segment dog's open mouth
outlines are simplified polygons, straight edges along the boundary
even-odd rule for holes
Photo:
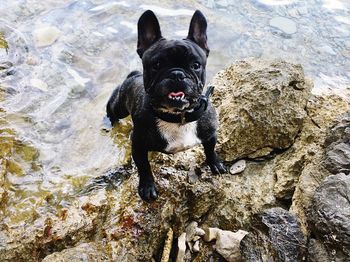
[[[180,92],[182,91],[178,92],[172,92],[168,94],[168,98],[171,100],[176,101],[180,101],[185,102],[185,96],[184,92]]]

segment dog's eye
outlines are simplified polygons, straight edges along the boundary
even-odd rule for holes
[[[157,62],[153,63],[152,68],[154,70],[159,70],[160,68],[160,61],[155,61]]]
[[[193,70],[199,70],[201,68],[201,64],[198,62],[194,62],[196,63],[193,63],[191,67],[192,67]]]

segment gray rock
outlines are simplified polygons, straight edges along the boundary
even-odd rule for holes
[[[246,161],[244,160],[239,160],[230,167],[230,170],[229,170],[232,175],[237,174],[243,172],[246,167]]]
[[[308,261],[313,262],[327,262],[332,261],[325,248],[322,242],[314,239],[313,238],[309,240],[308,247],[307,257]]]
[[[306,246],[306,239],[301,230],[300,225],[296,217],[289,212],[281,208],[272,208],[265,211],[254,224],[253,232],[249,234],[242,240],[241,245],[242,256],[245,261],[299,261],[302,259]]]
[[[326,167],[331,173],[336,174],[341,172],[348,174],[350,173],[350,112],[345,113],[337,119],[335,124],[332,126],[327,134],[326,142],[325,159],[324,163]]]
[[[332,260],[341,261],[346,261],[345,258],[350,258],[350,177],[343,174],[339,174],[335,175],[332,175],[326,178],[319,188],[317,188],[308,217],[311,230],[316,239],[323,242],[328,254],[331,256]]]

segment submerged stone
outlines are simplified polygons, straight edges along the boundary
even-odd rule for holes
[[[292,20],[288,18],[282,17],[273,17],[269,22],[270,26],[274,27],[282,31],[283,33],[288,34],[292,34],[296,33],[297,30],[296,23]]]
[[[57,27],[48,25],[46,26],[40,27],[35,29],[33,33],[36,46],[39,47],[43,47],[48,46],[54,43],[59,37],[61,32]]]
[[[8,44],[3,33],[1,31],[0,34],[0,48],[4,49],[8,49]]]

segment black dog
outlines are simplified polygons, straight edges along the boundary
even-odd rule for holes
[[[206,31],[207,23],[205,18],[201,12],[197,10],[192,17],[187,38],[182,40],[167,40],[162,37],[158,20],[152,11],[148,10],[138,20],[138,35],[137,52],[142,60],[143,66],[143,73],[136,71],[131,72],[123,83],[115,89],[107,104],[107,115],[112,123],[131,114],[133,122],[132,143],[132,156],[135,162],[140,177],[138,191],[141,198],[146,201],[157,199],[157,194],[152,173],[148,159],[148,151],[157,151],[165,153],[175,153],[190,148],[199,143],[203,144],[207,162],[213,173],[222,173],[226,171],[214,150],[216,139],[217,120],[215,111],[208,99],[211,91],[209,88],[206,95],[202,95],[206,75],[205,70],[207,57],[209,53]]]

